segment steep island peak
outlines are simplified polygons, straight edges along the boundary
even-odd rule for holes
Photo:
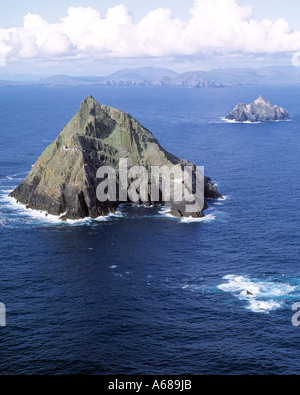
[[[99,185],[97,174],[99,168],[108,166],[118,171],[120,162],[125,159],[129,169],[138,166],[144,167],[147,173],[154,166],[164,167],[189,166],[195,170],[196,166],[185,159],[181,159],[163,149],[153,134],[130,115],[124,112],[105,105],[101,105],[90,95],[83,100],[77,113],[64,128],[54,142],[48,146],[36,162],[27,177],[10,195],[28,208],[44,211],[51,214],[60,216],[64,219],[79,219],[87,217],[94,218],[106,215],[117,210],[118,206],[122,203],[118,200],[104,202],[97,199],[97,189]],[[203,217],[206,203],[196,212],[189,213],[185,211],[184,205],[171,202],[170,210],[173,215],[179,217]],[[209,177],[204,176],[204,198],[218,199],[222,197]],[[148,193],[149,200],[137,202],[141,204],[163,204],[163,201],[151,201],[151,191],[149,188]]]

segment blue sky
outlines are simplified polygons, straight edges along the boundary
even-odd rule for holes
[[[300,0],[294,0],[197,0],[152,0],[148,2],[137,0],[56,0],[48,1],[26,0],[11,0],[0,4],[0,72],[22,72],[43,74],[58,73],[103,75],[121,68],[146,65],[171,68],[181,72],[190,69],[209,69],[215,67],[257,67],[273,64],[291,64],[291,56],[300,49]]]

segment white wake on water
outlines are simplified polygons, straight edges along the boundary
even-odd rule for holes
[[[18,202],[15,198],[9,196],[9,192],[13,192],[14,188],[8,189],[9,187],[2,186],[0,189],[0,199],[1,207],[11,212],[11,214],[21,217],[26,217],[32,220],[47,224],[62,225],[60,224],[77,225],[86,224],[92,221],[101,222],[109,221],[114,218],[118,219],[127,215],[125,207],[121,204],[116,212],[100,217],[93,219],[88,217],[86,218],[75,220],[67,219],[65,222],[59,219],[64,213],[57,215],[50,214],[45,211],[26,208],[26,205]],[[159,211],[159,215],[176,220],[184,224],[187,224],[199,222],[210,222],[215,221],[217,212],[207,214],[202,218],[197,218],[189,217],[179,218],[172,215],[169,207],[161,207]],[[217,199],[213,204],[222,205],[227,198],[225,195],[224,199]],[[4,226],[3,220],[0,225]]]
[[[188,217],[181,218],[181,222],[184,223],[204,222],[209,222],[214,221],[216,217],[212,214],[209,214],[202,218],[198,218]]]
[[[230,120],[223,117],[221,119],[222,121],[227,123],[242,124],[259,124],[263,122],[260,121],[253,122],[249,121],[242,121]]]
[[[267,280],[263,281],[256,279],[251,279],[247,277],[234,275],[228,275],[222,278],[227,281],[226,282],[218,286],[218,289],[231,294],[240,300],[246,302],[246,308],[253,312],[260,313],[267,313],[273,310],[276,310],[283,307],[286,299],[291,298],[298,287],[290,284],[273,280]]]
[[[12,190],[1,190],[0,201],[4,209],[8,209],[17,215],[22,217],[26,217],[34,221],[38,221],[42,223],[49,224],[59,225],[63,224],[72,225],[79,225],[88,223],[93,220],[90,218],[86,218],[75,220],[68,219],[67,221],[63,221],[59,219],[63,213],[59,216],[50,214],[45,211],[39,210],[34,210],[26,207],[26,205],[21,203],[17,202],[15,198],[8,196]],[[118,216],[121,214],[117,213],[106,217],[99,217],[94,220],[99,221],[107,221],[110,216]]]
[[[257,121],[253,122],[249,121],[239,121],[227,119],[224,117],[220,117],[219,119],[223,122],[235,124],[259,124],[264,123],[261,121]],[[270,120],[266,122],[272,122],[276,123],[281,122],[290,122],[293,120],[289,119],[286,119],[282,120]]]
[[[216,217],[212,214],[208,214],[204,217],[200,218],[186,217],[181,218],[173,216],[171,213],[171,212],[170,208],[164,207],[163,206],[159,212],[159,214],[172,219],[177,220],[182,223],[189,224],[189,223],[202,222],[209,222],[214,221]]]

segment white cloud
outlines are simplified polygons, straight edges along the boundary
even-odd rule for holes
[[[46,57],[49,56],[59,56],[64,55],[71,54],[72,50],[72,45],[68,36],[60,32],[51,32],[47,37],[47,38],[40,47],[41,53],[43,53]]]
[[[28,14],[24,16],[24,26],[20,28],[0,29],[0,47],[6,49],[8,59],[34,59],[41,58],[50,60],[54,57],[72,56],[81,58],[90,57],[102,59],[108,58],[185,56],[189,55],[250,53],[259,54],[265,53],[270,54],[298,51],[300,47],[300,31],[292,31],[284,18],[273,21],[269,20],[257,21],[253,18],[253,9],[249,6],[243,6],[236,0],[196,0],[190,10],[191,17],[189,21],[185,22],[172,16],[171,10],[162,8],[151,11],[148,15],[136,23],[125,6],[121,5],[108,9],[106,15],[101,15],[100,12],[90,7],[69,7],[67,16],[62,18],[59,23],[50,24],[38,15]]]

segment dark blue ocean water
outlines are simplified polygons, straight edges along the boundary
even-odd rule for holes
[[[0,328],[0,373],[12,374],[300,374],[300,329],[292,325],[292,305],[300,300],[300,181],[300,87],[264,87],[260,86],[219,89],[198,89],[131,87],[50,87],[0,88],[0,302],[5,303],[7,326]],[[154,133],[164,148],[205,168],[205,172],[218,184],[219,189],[226,197],[225,201],[210,202],[206,220],[199,222],[185,222],[162,215],[159,209],[124,208],[116,215],[101,221],[84,221],[63,223],[27,212],[24,208],[15,206],[6,196],[26,175],[41,153],[54,139],[77,111],[82,100],[91,93],[99,102],[128,112]],[[228,124],[221,119],[240,101],[251,102],[261,94],[273,103],[285,107],[292,115],[290,122],[258,124]],[[245,295],[248,289],[254,296]]]

